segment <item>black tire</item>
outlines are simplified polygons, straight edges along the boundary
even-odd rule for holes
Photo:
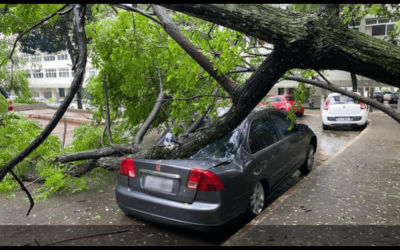
[[[256,217],[258,215],[265,209],[266,205],[266,197],[268,196],[265,188],[262,182],[258,181],[260,182],[257,182],[253,189],[253,191],[249,201],[247,214],[252,218]]]
[[[308,150],[306,159],[302,166],[299,169],[302,175],[307,175],[312,171],[314,164],[314,155],[315,153],[314,146],[313,144],[309,144],[309,148]]]
[[[303,117],[304,113],[300,113],[299,116],[299,117]]]
[[[322,124],[323,131],[324,130],[329,130],[329,126],[327,125]]]
[[[360,125],[359,128],[359,130],[364,130],[367,126],[367,121],[364,125]]]
[[[287,116],[287,113],[285,109],[281,109],[280,111],[285,115]]]

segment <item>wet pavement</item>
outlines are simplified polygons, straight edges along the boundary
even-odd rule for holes
[[[129,241],[131,245],[205,245],[219,245],[223,243],[249,221],[244,222],[230,231],[211,234],[200,233],[184,229],[161,225],[126,215],[119,209],[116,203],[114,191],[117,173],[109,173],[106,177],[106,182],[89,184],[90,190],[71,195],[65,194],[55,194],[51,196],[49,201],[36,203],[30,215],[25,217],[30,203],[20,198],[26,197],[23,192],[17,192],[16,198],[6,200],[2,195],[0,199],[0,225],[32,225],[23,229],[34,231],[37,225],[81,225],[81,227],[73,227],[74,230],[83,230],[82,225],[88,225],[85,230],[95,230],[97,225],[107,225],[111,231],[116,230],[116,225],[125,227],[126,232],[122,232],[120,237],[135,231],[135,242]],[[298,123],[308,124],[318,136],[318,147],[315,162],[316,168],[358,135],[362,131],[355,131],[346,129],[342,130],[322,131],[320,112],[307,112],[304,117],[298,119]],[[297,171],[266,203],[271,204],[303,179]],[[158,138],[157,133],[144,138],[150,143]],[[31,191],[40,185],[36,183],[27,188]],[[30,237],[26,244],[37,245]],[[63,131],[63,122],[56,127]],[[72,130],[72,125],[68,124],[68,131]],[[41,124],[45,125],[46,121],[40,120]],[[75,243],[81,246],[83,241]],[[39,241],[39,238],[34,238]]]
[[[277,203],[270,206],[255,219],[227,241],[223,245],[329,245],[400,245],[400,173],[400,134],[396,131],[400,130],[400,125],[388,116],[378,116],[372,115],[368,118],[373,122],[362,135],[341,150],[342,152],[323,164],[281,197]]]

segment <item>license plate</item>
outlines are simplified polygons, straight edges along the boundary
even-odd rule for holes
[[[351,118],[336,118],[336,121],[351,121]]]
[[[174,180],[165,178],[149,175],[148,174],[145,178],[144,185],[145,188],[151,189],[155,191],[170,192],[172,191],[173,187],[173,181]]]

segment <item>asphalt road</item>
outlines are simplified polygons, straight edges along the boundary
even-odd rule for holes
[[[0,233],[4,229],[1,225],[35,225],[24,229],[39,234],[38,228],[46,229],[46,227],[37,227],[36,225],[65,225],[82,230],[86,227],[73,227],[73,225],[89,225],[92,231],[98,224],[112,231],[117,230],[117,225],[122,227],[129,228],[128,232],[119,233],[119,238],[114,236],[115,242],[122,244],[127,243],[130,238],[129,245],[158,245],[179,246],[194,245],[199,246],[220,245],[242,227],[232,228],[230,232],[209,234],[196,232],[185,229],[165,226],[125,215],[118,207],[115,200],[114,190],[116,183],[116,173],[110,173],[105,176],[106,183],[89,183],[90,190],[72,195],[64,194],[54,194],[49,201],[44,202],[40,201],[36,203],[30,215],[26,218],[26,213],[29,207],[29,203],[21,198],[26,196],[22,191],[18,192],[15,198],[6,200],[4,196],[0,196]],[[358,135],[362,131],[343,128],[338,130],[322,131],[321,118],[318,112],[309,113],[298,119],[298,123],[303,123],[309,125],[317,135],[318,145],[315,161],[316,168],[332,155]],[[270,204],[302,179],[297,171],[266,203]],[[72,243],[79,245],[101,244],[101,240],[92,237],[89,239],[77,239]],[[33,237],[26,237],[23,242],[14,241],[13,245],[18,244],[34,244]],[[57,240],[50,238],[37,238],[35,240],[43,245]],[[39,184],[29,185],[29,190],[37,188]],[[146,140],[155,140],[155,134]],[[89,233],[89,227],[84,232]],[[55,245],[68,244],[64,242]],[[243,226],[248,222],[244,221]]]

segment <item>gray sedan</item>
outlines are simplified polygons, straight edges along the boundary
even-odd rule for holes
[[[188,159],[182,160],[150,160],[125,158],[121,163],[116,190],[116,200],[121,210],[127,214],[135,216],[159,223],[186,227],[201,231],[212,231],[235,222],[244,215],[257,216],[265,207],[266,199],[274,193],[281,184],[298,170],[305,175],[312,170],[317,143],[317,139],[313,131],[305,124],[297,124],[292,130],[288,130],[290,123],[282,113],[275,109],[254,110],[243,122],[240,126],[220,140],[200,150]]]

